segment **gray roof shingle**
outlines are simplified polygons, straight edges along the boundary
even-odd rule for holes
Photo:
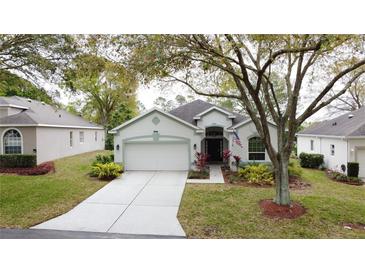
[[[239,123],[248,119],[250,119],[249,118],[237,113],[231,111],[221,107],[216,106],[212,104],[199,99],[181,106],[170,111],[169,113],[185,121],[194,125],[196,124],[194,118],[197,115],[213,107],[216,107],[223,110],[233,114],[237,117],[233,119],[233,125],[235,125]]]
[[[13,105],[20,106],[28,108],[21,111],[20,113],[0,118],[0,125],[20,124],[25,125],[43,124],[57,126],[85,127],[97,128],[101,128],[101,126],[94,123],[88,121],[79,116],[71,114],[64,110],[35,100],[28,101],[28,99],[22,97],[14,96],[9,97],[0,97],[0,105]]]
[[[322,135],[335,136],[365,136],[365,106],[357,110],[340,116],[331,120],[326,121],[318,123],[314,125],[299,132],[298,134]]]

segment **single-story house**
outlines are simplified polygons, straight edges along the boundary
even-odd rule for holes
[[[0,154],[36,154],[37,158],[37,164],[48,161],[68,156],[86,152],[104,149],[104,131],[103,127],[88,121],[79,116],[71,114],[66,111],[39,101],[15,96],[9,97],[0,97]]]
[[[302,152],[323,154],[324,158],[325,166],[330,169],[341,171],[341,166],[343,165],[347,166],[347,162],[359,162],[359,177],[365,177],[365,107],[363,107],[358,110],[342,115],[334,119],[318,123],[308,128],[301,131],[297,135],[297,143],[298,155]]]
[[[114,153],[116,162],[123,163],[126,170],[188,170],[192,168],[196,152],[201,152],[209,155],[209,163],[221,163],[223,159],[223,149],[230,149],[234,155],[240,156],[242,161],[270,161],[269,157],[253,123],[249,118],[201,100],[196,100],[179,107],[169,112],[154,108],[142,114],[111,130],[114,135]],[[270,132],[274,144],[277,144],[277,134],[276,126],[270,123]]]

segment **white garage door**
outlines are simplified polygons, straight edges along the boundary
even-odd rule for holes
[[[361,150],[357,150],[357,162],[359,162],[359,177],[364,177],[365,179],[365,150],[363,149]]]
[[[138,143],[140,144],[126,144],[124,150],[125,148],[124,157],[125,170],[189,170],[188,144],[144,144]]]

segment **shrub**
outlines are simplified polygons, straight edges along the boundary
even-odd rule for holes
[[[271,170],[272,170],[272,163],[270,162],[263,162],[247,161],[240,161],[239,166],[239,167],[244,168],[251,166],[265,165],[266,166]]]
[[[223,152],[223,160],[226,167],[228,166],[229,160],[232,154],[232,153],[229,149],[225,149]]]
[[[196,158],[194,162],[195,165],[200,172],[201,172],[206,169],[208,157],[208,155],[204,153],[196,152],[195,156]]]
[[[327,170],[326,172],[328,177],[336,181],[345,183],[355,185],[363,185],[363,183],[361,179],[356,177],[350,177],[345,174],[335,171],[331,170]]]
[[[109,155],[98,154],[97,153],[96,158],[92,165],[95,166],[93,165],[100,164],[105,164],[114,162],[114,156],[113,154]]]
[[[356,177],[357,179],[359,172],[359,163],[355,162],[348,162],[347,165],[347,175],[350,177]]]
[[[288,166],[288,170],[289,176],[292,176],[301,177],[303,171],[302,170],[297,161],[290,161]]]
[[[103,164],[101,163],[96,163],[98,164],[93,165],[91,169],[90,176],[93,177],[97,177],[100,179],[105,180],[109,180],[113,179],[117,177],[121,174],[123,170],[122,166],[115,163],[107,163]]]
[[[264,185],[265,184],[273,184],[273,174],[271,170],[270,170],[268,166],[261,164],[257,165],[252,165],[245,167],[247,168],[239,169],[238,174],[240,177],[248,181],[249,183],[254,184]]]
[[[299,156],[300,161],[300,165],[301,167],[310,168],[318,168],[323,165],[324,161],[324,156],[321,154],[313,154],[301,152]]]
[[[52,162],[45,162],[35,167],[21,168],[0,168],[0,173],[15,173],[19,175],[43,175],[48,173],[52,171],[53,173],[55,170],[54,163]]]
[[[5,168],[22,168],[35,167],[36,165],[36,155],[18,154],[6,154],[4,155],[0,155],[0,167]]]

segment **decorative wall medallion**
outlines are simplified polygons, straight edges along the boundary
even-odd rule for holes
[[[153,124],[157,125],[158,124],[160,123],[160,119],[158,117],[154,117],[152,120]]]

